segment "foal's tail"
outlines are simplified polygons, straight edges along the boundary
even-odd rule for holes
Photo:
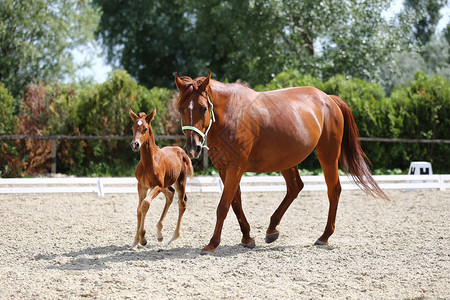
[[[340,108],[344,117],[344,130],[341,148],[341,154],[340,158],[342,167],[346,173],[350,173],[354,182],[366,193],[372,196],[378,196],[387,200],[389,200],[389,198],[378,185],[372,176],[368,164],[371,163],[362,149],[358,137],[358,130],[350,108],[340,97],[331,94],[330,96]]]
[[[183,151],[183,161],[186,163],[188,168],[187,173],[188,177],[190,178],[194,177],[194,171],[192,163],[190,159],[187,154]]]

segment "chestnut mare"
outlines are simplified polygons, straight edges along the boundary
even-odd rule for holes
[[[286,181],[287,193],[280,205],[271,216],[265,239],[267,243],[275,241],[280,233],[276,228],[286,210],[302,189],[304,185],[299,175],[298,165],[315,149],[323,170],[328,191],[329,207],[328,220],[323,234],[316,241],[315,245],[328,245],[328,238],[334,233],[336,213],[341,189],[338,173],[338,162],[340,158],[342,167],[364,191],[373,196],[377,195],[383,198],[389,199],[372,177],[358,139],[358,132],[350,108],[338,96],[330,96],[313,87],[300,87],[264,92],[258,92],[239,84],[226,84],[210,79],[211,75],[194,79],[187,77],[179,77],[175,73],[175,81],[180,94],[177,103],[186,137],[186,150],[191,157],[198,158],[203,147],[207,135],[208,153],[224,184],[223,192],[217,208],[217,219],[214,232],[209,244],[202,249],[203,254],[215,251],[219,244],[224,220],[231,204],[243,234],[242,245],[252,248],[256,245],[254,239],[250,237],[250,227],[242,209],[240,190],[240,180],[245,171],[266,172],[280,171]]]
[[[155,108],[148,116],[141,112],[138,117],[131,109],[129,113],[135,124],[132,126],[133,134],[133,139],[131,143],[132,150],[136,152],[140,150],[141,157],[135,171],[135,176],[138,181],[138,186],[139,202],[137,210],[137,230],[132,249],[137,249],[139,244],[146,245],[144,224],[146,214],[150,206],[151,201],[161,192],[166,196],[166,202],[162,214],[157,224],[157,238],[160,243],[163,239],[162,232],[163,222],[169,207],[172,203],[175,191],[172,185],[174,185],[178,195],[179,214],[176,228],[169,244],[180,236],[180,226],[181,220],[186,208],[187,197],[185,191],[186,183],[188,176],[192,177],[194,173],[191,161],[184,151],[179,147],[165,147],[161,149],[155,144],[153,132],[150,122],[154,119],[155,113]],[[147,192],[150,188],[150,191],[147,197]]]

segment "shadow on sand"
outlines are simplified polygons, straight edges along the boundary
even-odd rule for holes
[[[163,260],[185,260],[196,259],[202,257],[229,257],[241,255],[249,252],[260,253],[271,251],[282,251],[295,246],[256,247],[253,249],[248,249],[237,243],[237,245],[228,245],[220,246],[214,255],[201,256],[199,248],[181,247],[167,249],[153,245],[141,247],[138,251],[130,250],[129,244],[121,246],[115,245],[99,247],[88,247],[82,250],[58,254],[46,255],[39,254],[34,257],[35,260],[47,260],[50,264],[47,269],[68,270],[100,270],[109,268],[108,263],[118,263],[149,262]],[[72,258],[68,262],[66,258]]]

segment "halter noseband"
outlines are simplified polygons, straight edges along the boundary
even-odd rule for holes
[[[208,105],[209,103],[210,121],[208,127],[205,133],[201,132],[200,130],[193,126],[184,126],[181,119],[181,124],[183,133],[185,134],[185,130],[191,130],[195,132],[201,136],[202,140],[201,147],[206,149],[209,150],[208,146],[205,144],[206,142],[207,135],[212,125],[215,121],[215,118],[213,110],[213,105],[207,92],[205,92],[207,97]]]

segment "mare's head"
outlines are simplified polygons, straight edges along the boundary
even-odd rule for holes
[[[177,108],[181,116],[182,129],[186,136],[186,145],[185,150],[191,158],[198,158],[203,148],[207,148],[205,144],[206,136],[210,127],[214,121],[214,116],[212,110],[212,103],[210,102],[208,94],[211,74],[207,77],[200,77],[193,79],[187,76],[179,77],[175,73],[175,79],[176,85],[180,93],[180,95],[177,101]]]
[[[155,109],[148,115],[142,112],[137,115],[130,109],[130,115],[134,123],[132,127],[133,135],[131,146],[132,150],[136,152],[140,150],[141,146],[151,138],[153,134],[152,133],[151,122],[154,118],[156,111]]]

